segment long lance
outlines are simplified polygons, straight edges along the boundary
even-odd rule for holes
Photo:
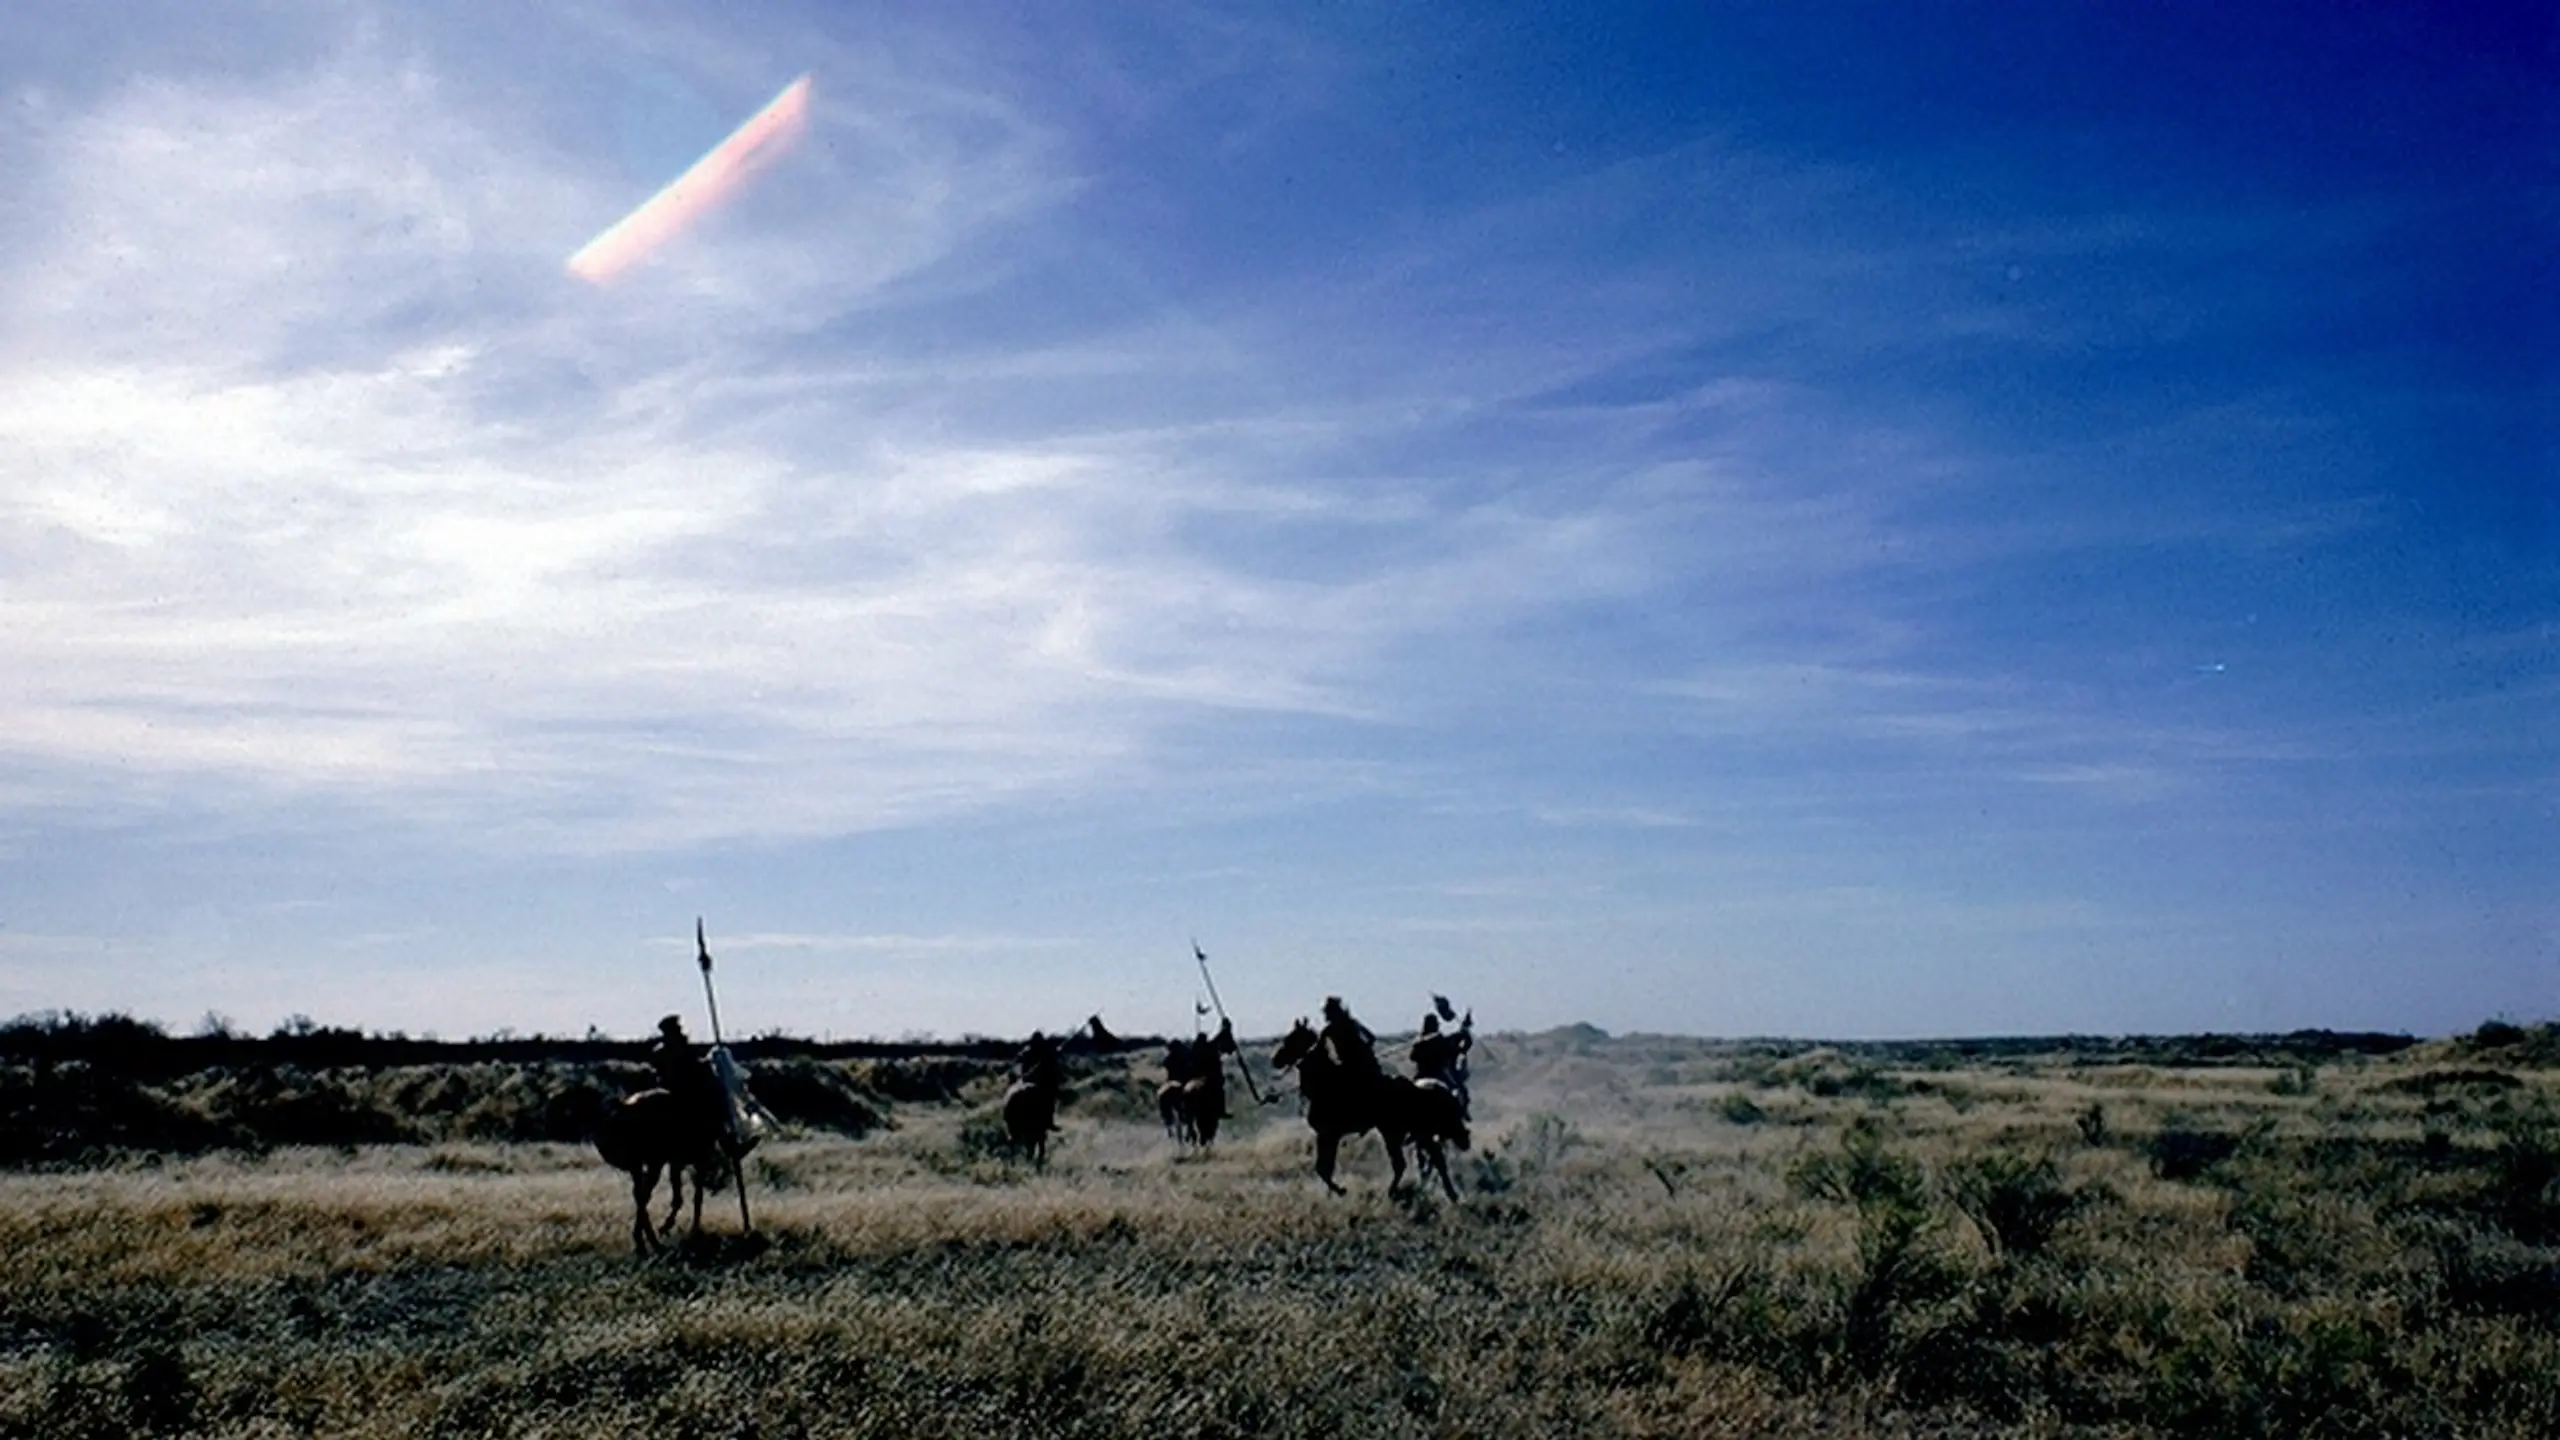
[[[739,1201],[742,1229],[751,1233],[753,1228],[743,1157],[755,1142],[752,1136],[740,1141],[736,1117],[737,1096],[728,1091],[725,1078],[721,1084],[724,1111],[729,1117],[718,1140],[719,1147],[728,1158]],[[712,978],[713,960],[705,939],[703,917],[697,916],[697,963],[703,980],[710,1017],[715,1050],[725,1050]],[[715,1066],[715,1077],[721,1073]]]
[[[1208,965],[1208,958],[1194,936],[1192,942],[1196,960],[1209,995],[1222,1023],[1222,1028],[1231,1030],[1232,1023],[1224,1009]],[[1275,1103],[1279,1098],[1276,1093],[1268,1097],[1261,1094],[1256,1086],[1244,1053],[1240,1047],[1236,1053],[1239,1071],[1243,1076],[1249,1093],[1257,1103],[1267,1105]]]
[[[723,1044],[719,1015],[712,978],[713,958],[707,948],[702,917],[697,916],[697,961],[704,985],[715,1046]]]

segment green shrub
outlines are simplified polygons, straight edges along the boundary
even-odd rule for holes
[[[2076,1118],[2076,1126],[2085,1143],[2092,1147],[2104,1146],[2110,1138],[2108,1118],[2103,1103],[2093,1100],[2089,1105],[2079,1112]]]
[[[1813,1151],[1801,1157],[1789,1168],[1788,1181],[1801,1195],[1869,1209],[1926,1210],[1928,1181],[1917,1161],[1886,1147],[1881,1131],[1869,1118],[1861,1117],[1845,1129],[1838,1150]]]
[[[1518,1175],[1525,1178],[1552,1170],[1570,1150],[1582,1143],[1581,1135],[1571,1122],[1561,1115],[1541,1111],[1532,1113],[1500,1143],[1500,1149]]]
[[[2008,1151],[1995,1151],[1961,1160],[1949,1173],[1949,1196],[1973,1224],[1995,1256],[2033,1257],[2045,1251],[2057,1230],[2088,1202],[2089,1195],[2066,1185],[2058,1163],[2050,1156],[2027,1156]]]
[[[963,1162],[1008,1161],[1016,1155],[1000,1106],[986,1106],[972,1111],[962,1121],[956,1134],[954,1148]]]

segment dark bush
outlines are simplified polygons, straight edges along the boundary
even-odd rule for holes
[[[2197,1179],[2238,1152],[2242,1137],[2230,1132],[2194,1129],[2172,1124],[2154,1134],[2149,1146],[2149,1156],[2154,1172],[2162,1178],[2181,1181]]]
[[[0,1164],[18,1166],[72,1163],[119,1151],[194,1153],[241,1141],[240,1133],[132,1079],[76,1062],[53,1066],[0,1066]]]
[[[2519,1089],[2524,1083],[2519,1077],[2502,1070],[2475,1068],[2434,1069],[2388,1081],[2376,1088],[2384,1092],[2433,1096],[2446,1090],[2501,1091]]]
[[[319,1077],[242,1108],[235,1122],[267,1146],[344,1146],[411,1141],[420,1138],[420,1131],[405,1118],[380,1108],[335,1076]]]
[[[2472,1045],[2479,1048],[2499,1048],[2523,1044],[2531,1034],[2523,1027],[2506,1021],[2494,1019],[2481,1024],[2470,1037]]]
[[[755,1098],[785,1124],[859,1137],[881,1126],[885,1121],[873,1098],[859,1086],[846,1066],[836,1063],[799,1059],[758,1065],[750,1078]]]
[[[2547,1124],[2525,1124],[2507,1132],[2491,1164],[2491,1199],[2496,1220],[2516,1238],[2535,1245],[2560,1241],[2560,1129]]]
[[[850,1074],[858,1087],[898,1103],[947,1103],[959,1099],[975,1083],[1005,1073],[1001,1062],[937,1057],[921,1057],[910,1059],[859,1061],[852,1066]]]
[[[2560,1023],[2547,1022],[2529,1026],[2493,1019],[2483,1024],[2457,1045],[2457,1049],[2470,1053],[2495,1052],[2495,1058],[2505,1064],[2545,1068],[2560,1065]]]

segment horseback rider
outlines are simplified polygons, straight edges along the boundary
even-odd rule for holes
[[[1448,1087],[1459,1099],[1462,1111],[1467,1109],[1466,1073],[1465,1060],[1473,1042],[1471,1023],[1461,1026],[1455,1033],[1443,1032],[1437,1013],[1426,1013],[1422,1018],[1420,1030],[1409,1051],[1417,1080],[1435,1081]]]
[[[1219,1103],[1219,1119],[1231,1118],[1231,1113],[1225,1109],[1225,1087],[1224,1056],[1238,1053],[1232,1021],[1222,1017],[1221,1027],[1214,1037],[1196,1032],[1191,1047],[1193,1078],[1199,1078],[1208,1082]]]
[[[1375,1038],[1372,1032],[1349,1012],[1338,996],[1327,996],[1323,1003],[1322,1038],[1331,1050],[1336,1064],[1348,1072],[1374,1079],[1382,1074],[1375,1050]]]
[[[680,1017],[670,1014],[660,1019],[657,1036],[647,1046],[647,1057],[661,1088],[675,1095],[686,1111],[708,1125],[717,1125],[724,1100],[720,1084],[705,1053],[687,1036]]]
[[[1015,1072],[1017,1079],[1025,1083],[1053,1090],[1063,1086],[1064,1074],[1058,1042],[1036,1029],[1015,1057]]]

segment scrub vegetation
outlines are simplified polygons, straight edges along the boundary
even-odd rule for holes
[[[2560,1049],[2554,1028],[2497,1024],[2446,1042],[2329,1035],[1838,1046],[1603,1036],[1587,1029],[1485,1038],[1475,1068],[1477,1149],[1454,1159],[1464,1197],[1389,1196],[1375,1140],[1345,1145],[1346,1199],[1322,1194],[1293,1103],[1238,1112],[1212,1153],[1178,1153],[1157,1124],[1150,1050],[1081,1054],[1045,1171],[1009,1158],[989,1120],[1004,1077],[997,1046],[854,1056],[776,1041],[752,1063],[761,1095],[792,1124],[748,1162],[760,1234],[714,1204],[708,1237],[656,1262],[631,1256],[625,1183],[564,1129],[642,1073],[599,1050],[466,1059],[348,1048],[329,1064],[287,1064],[247,1043],[217,1066],[114,1064],[152,1039],[74,1054],[99,1023],[53,1019],[0,1034],[0,1433],[36,1435],[1468,1435],[2560,1435]]]

